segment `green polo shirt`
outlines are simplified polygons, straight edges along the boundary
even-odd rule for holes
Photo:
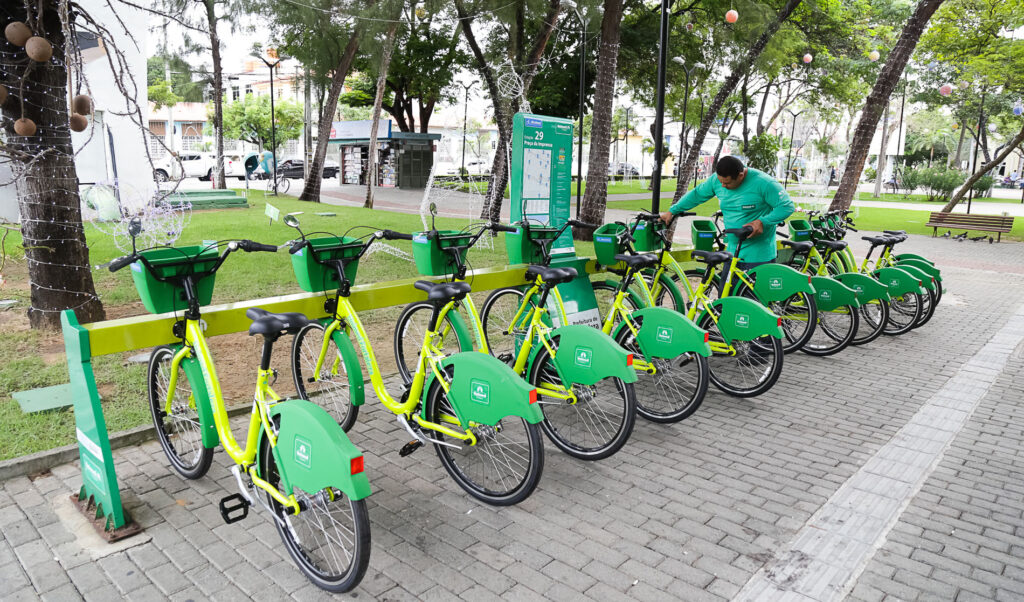
[[[761,220],[764,225],[763,234],[744,242],[739,259],[745,262],[761,262],[774,260],[777,256],[776,241],[776,225],[780,224],[796,210],[788,194],[774,178],[754,168],[747,168],[746,176],[738,188],[730,190],[722,186],[717,176],[713,174],[669,208],[674,215],[689,210],[715,197],[719,199],[725,229],[738,228],[755,220]],[[727,249],[735,254],[737,239],[732,235],[726,235]]]

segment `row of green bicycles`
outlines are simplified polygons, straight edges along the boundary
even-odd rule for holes
[[[370,228],[363,236],[303,231],[294,215],[284,219],[298,236],[285,244],[300,288],[324,295],[324,319],[251,308],[249,335],[262,337],[263,344],[246,438],[240,445],[232,431],[202,319],[202,307],[211,302],[216,272],[233,252],[276,252],[280,247],[247,240],[219,241],[197,246],[142,249],[110,262],[111,272],[128,266],[147,311],[174,314],[173,344],[154,348],[148,364],[148,399],[158,438],[173,469],[188,480],[206,476],[218,444],[231,456],[238,492],[221,499],[220,512],[227,524],[243,520],[253,506],[267,513],[294,562],[312,583],[328,591],[345,592],[357,586],[367,570],[370,552],[370,524],[365,499],[371,492],[362,453],[347,439],[369,387],[409,437],[398,452],[404,457],[429,444],[452,479],[472,497],[495,506],[518,504],[537,488],[545,464],[541,432],[561,451],[580,460],[601,460],[619,451],[632,434],[636,415],[661,424],[681,421],[699,409],[711,382],[726,393],[742,397],[763,394],[778,380],[787,350],[826,355],[841,343],[865,343],[882,333],[899,334],[928,321],[941,292],[937,270],[926,259],[891,252],[906,235],[891,232],[871,244],[882,252],[854,269],[841,239],[852,226],[846,214],[815,215],[804,236],[801,223],[790,222],[790,265],[769,264],[742,272],[735,257],[717,248],[726,234],[745,240],[749,230],[723,230],[694,221],[694,227],[712,233],[710,248],[694,250],[686,268],[673,255],[669,229],[653,214],[642,213],[629,224],[590,225],[572,220],[558,228],[526,220],[513,225],[483,223],[458,231],[436,229],[410,234]],[[392,395],[351,297],[361,259],[381,240],[410,240],[418,271],[441,281],[416,281],[424,299],[404,307],[394,331],[394,352],[401,383]],[[521,285],[491,291],[478,312],[472,298],[467,253],[484,237],[500,233],[526,266]],[[551,246],[571,226],[593,229],[597,261],[618,277],[590,280],[552,255]],[[596,294],[600,328],[575,324],[559,289],[581,284]],[[270,365],[275,342],[291,334],[290,362],[299,399],[284,399],[271,388],[278,374]],[[853,323],[849,342],[832,319],[833,314]],[[141,221],[128,225],[133,239],[142,232]]]

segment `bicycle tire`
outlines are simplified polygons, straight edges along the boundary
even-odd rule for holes
[[[638,372],[639,379],[634,385],[637,401],[637,413],[647,420],[658,423],[676,423],[689,417],[700,407],[706,395],[709,379],[708,364],[706,358],[696,353],[688,352],[674,358],[666,359],[651,358],[645,360],[654,364],[658,372],[654,375]],[[621,346],[638,357],[644,357],[630,329],[623,326],[618,333],[615,340]],[[637,325],[642,324],[642,318],[635,318]]]
[[[273,523],[292,559],[308,580],[321,589],[335,593],[349,592],[360,583],[367,570],[371,547],[370,523],[365,500],[353,500],[336,488],[328,488],[310,495],[296,488],[296,497],[304,508],[297,514],[293,515],[267,492],[262,492],[274,515]],[[262,478],[279,489],[280,477],[268,437],[263,437],[260,451],[260,467]],[[352,550],[338,549],[343,540],[349,540]],[[330,524],[331,534],[326,533]]]
[[[818,317],[818,311],[814,297],[804,292],[798,292],[781,301],[765,303],[761,301],[751,289],[741,282],[737,294],[752,300],[766,307],[782,319],[781,325],[784,333],[783,352],[788,354],[802,349],[813,336],[817,325]]]
[[[921,304],[920,293],[910,292],[900,295],[893,296],[889,303],[889,316],[883,333],[890,336],[905,334],[914,328],[920,316]]]
[[[359,406],[353,404],[351,400],[349,377],[344,371],[344,362],[337,344],[332,340],[328,348],[328,354],[323,363],[330,357],[332,364],[338,362],[339,374],[323,373],[327,366],[323,366],[320,377],[310,376],[315,367],[318,356],[322,348],[323,336],[326,330],[324,326],[316,322],[310,322],[295,335],[291,352],[291,362],[295,387],[299,397],[317,404],[329,413],[344,431],[348,432],[356,422],[359,410]],[[315,337],[314,331],[320,335]]]
[[[511,321],[515,315],[521,303],[525,292],[517,288],[510,287],[495,290],[488,296],[483,305],[480,312],[483,334],[487,341],[488,349],[491,355],[512,365],[526,329],[511,328]],[[526,319],[526,311],[521,319]]]
[[[445,435],[431,430],[430,436],[443,443],[434,443],[435,450],[444,468],[460,487],[473,497],[489,505],[504,506],[516,504],[524,500],[532,494],[540,480],[544,464],[543,443],[537,426],[515,416],[508,416],[493,427],[478,427],[475,431],[478,437],[477,445],[463,445],[457,449],[445,445]],[[454,414],[441,383],[435,379],[430,386],[425,409],[429,421],[442,424],[442,414]],[[493,485],[484,483],[487,471],[506,467],[512,474],[492,479]],[[527,465],[518,470],[512,470],[511,462],[524,459]],[[513,440],[505,434],[514,431],[518,432],[522,429],[526,436]]]
[[[884,327],[888,321],[889,311],[889,305],[885,300],[876,299],[863,304],[858,308],[859,316],[858,329],[851,345],[862,345],[873,341],[882,335]]]
[[[615,377],[609,377],[588,386],[572,384],[571,388],[578,398],[574,404],[541,396],[537,398],[545,417],[541,427],[547,437],[564,453],[578,459],[590,461],[604,459],[618,452],[628,440],[634,427],[637,410],[635,391],[632,383],[626,383]],[[530,370],[529,383],[541,389],[543,384],[564,387],[553,366],[551,357],[547,347],[540,347],[534,357]],[[557,335],[548,342],[557,350],[558,340]]]
[[[744,398],[758,396],[770,390],[778,380],[782,370],[784,354],[781,339],[766,335],[754,341],[736,341],[737,355],[713,354],[709,360],[709,375],[712,383],[723,392],[732,396]],[[732,378],[727,368],[732,366],[731,362],[750,357],[761,360],[768,359],[767,368],[756,368],[750,373],[756,375],[760,372],[753,384],[744,386],[729,382]],[[724,339],[710,315],[706,315],[701,319],[700,327],[709,332],[709,341],[723,343]],[[743,352],[743,358],[739,355]]]
[[[169,368],[176,349],[166,345],[155,348],[150,356],[147,372],[149,406],[158,440],[173,469],[184,478],[192,480],[200,478],[207,473],[211,465],[214,450],[203,446],[201,438],[202,428],[197,410],[189,404],[192,387],[183,368],[179,366],[171,417],[165,411],[170,375]]]
[[[686,297],[686,292],[684,288],[680,287],[678,274],[672,272],[663,272],[658,281],[662,283],[661,288],[655,296],[655,306],[667,308],[680,313],[686,313],[690,302]],[[652,287],[652,273],[644,274],[645,280],[649,287]]]
[[[925,294],[921,295],[922,304],[921,315],[915,323],[914,328],[920,328],[929,322],[934,315],[937,304],[937,300],[935,291],[926,289]]]
[[[808,340],[801,350],[809,355],[821,357],[836,354],[849,346],[855,337],[859,326],[859,317],[857,309],[850,305],[844,305],[829,311],[818,310],[815,332],[825,336],[815,336]],[[845,320],[843,316],[849,316]]]
[[[400,376],[407,385],[412,382],[429,321],[433,315],[434,306],[427,302],[415,302],[407,305],[399,316],[394,332],[393,340],[396,363]],[[434,342],[447,356],[462,351],[471,351],[472,347],[464,350],[457,337],[450,315],[446,315],[445,320],[447,327],[440,332]],[[456,348],[449,349],[450,344],[456,344]]]

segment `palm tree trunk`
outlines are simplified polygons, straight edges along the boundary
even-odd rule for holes
[[[760,37],[754,42],[745,55],[735,66],[706,110],[702,121],[685,159],[680,166],[680,173],[692,174],[695,168],[704,139],[722,106],[735,89],[740,79],[751,69],[754,62],[763,51],[769,41],[792,13],[800,4],[802,0],[788,0],[774,20],[767,26]],[[688,179],[677,181],[677,188],[673,197],[673,203],[683,196],[688,188]]]
[[[943,212],[949,212],[962,200],[965,195],[978,180],[987,173],[996,167],[1012,152],[1024,141],[1024,125],[1020,130],[993,159],[985,164],[972,175],[953,196],[941,210]]]
[[[580,220],[592,224],[603,224],[606,208],[609,152],[611,141],[611,131],[620,30],[623,13],[623,0],[605,0],[601,29],[601,38],[598,61],[592,118],[590,154],[586,178],[587,184],[582,201]],[[577,240],[588,240],[593,234],[592,229],[576,228],[574,234]]]
[[[394,40],[397,30],[399,13],[392,15],[392,20],[387,31],[386,38],[383,49],[376,88],[369,143],[367,178],[366,184],[367,188],[364,207],[372,209],[374,204],[373,189],[376,184],[378,151],[377,147],[378,125],[382,109],[383,98],[387,81],[387,76],[393,51]]]
[[[879,118],[899,80],[930,18],[944,0],[921,0],[905,25],[897,43],[889,55],[869,96],[866,101],[847,156],[846,165],[839,187],[830,207],[833,210],[849,208],[855,195],[856,190]]]
[[[324,162],[326,155],[331,127],[345,79],[350,70],[359,46],[359,38],[361,34],[361,28],[357,26],[354,30],[332,74],[331,85],[325,102],[321,109],[317,129],[318,133],[317,146],[310,167],[310,177],[305,183],[298,200],[319,202]]]
[[[215,163],[213,168],[214,188],[225,189],[226,185],[224,170],[223,107],[223,78],[219,36],[217,32],[217,25],[216,4],[215,0],[205,0],[213,64],[213,100],[214,108],[213,125],[215,140]]]

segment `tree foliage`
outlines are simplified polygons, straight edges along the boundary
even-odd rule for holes
[[[224,104],[224,131],[226,136],[250,142],[264,148],[270,149],[272,134],[276,137],[277,149],[286,142],[297,138],[302,134],[303,118],[302,106],[288,99],[275,100],[274,109],[276,132],[272,133],[271,119],[271,98],[267,96],[244,95],[241,100]]]

